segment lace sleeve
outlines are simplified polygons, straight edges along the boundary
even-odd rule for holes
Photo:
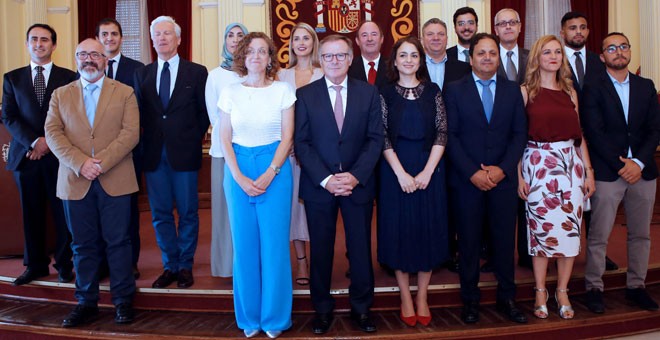
[[[436,111],[435,119],[436,137],[433,144],[436,145],[446,146],[447,142],[447,117],[445,105],[442,96],[441,92],[438,92],[435,97],[435,101]]]
[[[384,136],[384,143],[383,150],[391,149],[393,148],[390,140],[388,136],[389,127],[388,126],[388,109],[384,98],[381,94],[380,97],[382,112],[382,117],[384,128],[385,133]]]

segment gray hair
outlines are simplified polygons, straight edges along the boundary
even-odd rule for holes
[[[497,19],[500,14],[504,12],[509,11],[514,12],[516,16],[516,20],[521,21],[519,13],[515,10],[511,8],[503,8],[495,14],[494,19],[495,23],[497,23]]]
[[[154,34],[154,29],[155,25],[161,22],[168,22],[173,24],[177,38],[181,38],[181,28],[175,21],[171,16],[159,16],[151,22],[150,27],[150,34],[153,38]]]

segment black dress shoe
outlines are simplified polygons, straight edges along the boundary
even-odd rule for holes
[[[315,334],[323,334],[327,333],[332,323],[333,317],[331,313],[317,313],[312,323],[312,332]]]
[[[68,283],[74,280],[74,275],[72,269],[60,269],[58,273],[58,281],[61,283]]]
[[[94,306],[77,305],[74,309],[62,322],[62,327],[68,328],[71,327],[75,327],[92,322],[98,315],[98,307]]]
[[[125,324],[132,323],[135,317],[135,313],[133,307],[131,303],[123,303],[116,306],[115,319],[116,324]]]
[[[461,318],[464,323],[469,324],[473,324],[478,322],[479,320],[479,304],[475,302],[471,302],[473,303],[465,303],[462,310],[461,314]]]
[[[605,262],[605,270],[608,271],[614,271],[619,269],[619,266],[613,261],[608,257],[606,255]]]
[[[49,271],[48,268],[43,269],[39,270],[35,269],[27,268],[21,275],[14,280],[12,284],[15,286],[23,285],[28,283],[39,278],[45,277],[49,275]]]
[[[178,282],[177,284],[178,288],[187,288],[191,287],[194,283],[193,275],[191,270],[185,269],[181,269],[178,274]]]
[[[640,308],[651,311],[657,311],[659,308],[658,304],[652,299],[644,288],[628,289],[626,287],[625,294],[626,299],[635,302]]]
[[[605,309],[602,293],[601,291],[595,288],[590,289],[592,290],[587,291],[586,296],[586,303],[589,310],[594,313],[600,314],[604,313]]]
[[[492,261],[487,261],[481,266],[480,271],[483,273],[490,273],[494,271],[494,268],[491,262]]]
[[[370,316],[368,313],[361,314],[359,313],[355,313],[351,312],[351,319],[355,322],[359,329],[365,332],[369,333],[376,332],[377,329]]]
[[[516,305],[513,299],[503,300],[497,301],[496,308],[505,315],[512,321],[518,323],[527,323],[527,318],[524,314]]]
[[[165,288],[174,282],[177,281],[178,275],[178,274],[173,272],[169,270],[165,270],[152,284],[152,288]]]

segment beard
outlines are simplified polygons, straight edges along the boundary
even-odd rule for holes
[[[98,79],[101,72],[99,68],[98,64],[97,64],[93,62],[84,62],[80,67],[78,71],[80,72],[81,77],[87,81],[92,82]]]
[[[461,35],[457,35],[458,41],[461,43],[459,44],[465,45],[470,44],[471,41],[474,36],[474,32],[470,31],[469,31],[471,35],[470,37],[466,39]],[[466,32],[465,30],[464,32]]]
[[[623,57],[619,57],[611,61],[606,60],[605,63],[607,67],[608,68],[613,69],[619,71],[627,68],[630,62],[631,61]],[[622,59],[624,63],[617,64],[613,63],[618,59]]]
[[[581,49],[585,46],[586,42],[586,39],[583,39],[582,42],[577,42],[570,40],[571,41],[567,40],[565,41],[565,45],[575,50],[577,50]]]

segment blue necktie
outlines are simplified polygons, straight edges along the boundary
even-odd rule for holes
[[[159,96],[161,100],[164,109],[167,109],[170,97],[170,78],[169,63],[165,62],[162,69],[161,74],[159,88]]]
[[[94,123],[96,107],[97,105],[96,100],[94,97],[94,91],[99,87],[95,84],[89,84],[85,87],[84,96],[84,103],[85,107],[86,115],[91,126],[93,127]]]
[[[483,89],[481,99],[485,114],[488,122],[490,122],[492,114],[493,108],[493,96],[489,86],[494,80],[491,79],[486,81],[482,80],[477,80],[478,83],[482,85]]]

